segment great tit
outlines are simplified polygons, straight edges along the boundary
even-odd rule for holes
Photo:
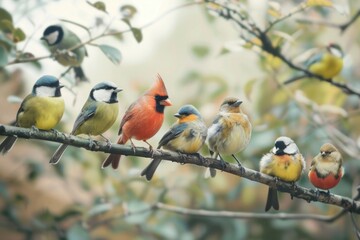
[[[61,95],[60,89],[63,87],[59,82],[57,78],[46,74],[37,80],[32,89],[32,93],[27,96],[22,102],[16,117],[15,125],[21,127],[30,128],[32,127],[43,130],[49,130],[55,127],[63,116],[64,110],[64,101]],[[4,154],[9,151],[17,139],[17,136],[8,136],[0,145],[0,153]]]
[[[46,28],[41,39],[45,41],[50,51],[54,54],[55,60],[64,66],[69,66],[74,69],[75,75],[76,80],[81,81],[88,81],[81,67],[83,61],[85,56],[87,56],[87,52],[84,46],[79,47],[70,51],[67,50],[81,44],[80,38],[73,32],[68,29],[62,25],[51,25]]]
[[[121,91],[114,83],[110,82],[102,82],[95,85],[90,92],[89,96],[75,122],[71,134],[74,135],[84,134],[96,136],[101,135],[111,127],[116,120],[118,113],[118,104],[117,93]],[[60,159],[68,145],[62,143],[56,151],[50,160],[50,163],[54,164],[58,163]]]

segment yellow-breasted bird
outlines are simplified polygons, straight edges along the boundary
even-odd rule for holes
[[[337,44],[331,43],[326,47],[326,51],[319,52],[313,55],[305,62],[305,66],[308,71],[314,74],[322,77],[325,79],[332,79],[338,75],[341,71],[343,67],[343,61],[344,53],[341,47]],[[288,84],[304,78],[308,77],[308,73],[304,75],[296,76],[289,79],[284,82],[284,84]]]
[[[48,75],[44,75],[36,81],[32,89],[32,93],[27,96],[22,102],[16,116],[15,125],[20,127],[29,128],[33,128],[43,130],[49,130],[54,128],[62,118],[64,111],[64,101],[61,95],[60,89],[63,87],[59,82],[59,81],[56,77]],[[8,136],[0,145],[0,153],[4,154],[8,152],[17,140],[17,136]]]
[[[102,82],[95,85],[91,90],[89,96],[75,122],[71,134],[75,135],[84,134],[96,136],[101,135],[106,131],[113,125],[116,120],[119,111],[118,104],[117,93],[123,90],[118,88],[115,84],[111,82]],[[68,145],[62,143],[53,155],[49,162],[52,164],[57,164],[64,152]],[[108,141],[104,136],[104,138]]]
[[[80,38],[73,32],[68,29],[62,25],[50,25],[44,30],[43,35],[41,39],[45,41],[50,51],[54,54],[55,60],[64,66],[69,66],[74,69],[75,75],[76,80],[81,81],[88,81],[81,67],[83,61],[85,56],[87,56],[87,52],[85,47],[81,46],[77,48],[70,51],[66,51],[69,49],[78,46],[81,42]]]
[[[207,128],[201,115],[199,111],[192,105],[183,105],[179,110],[174,116],[178,119],[172,126],[165,134],[161,139],[157,148],[158,150],[162,147],[165,149],[182,153],[192,154],[196,154],[200,149],[203,145],[206,138],[207,132]],[[161,161],[161,159],[153,159],[151,163],[142,171],[141,176],[145,175],[147,180],[151,180],[153,175]]]
[[[275,146],[271,149],[270,153],[264,155],[260,162],[260,172],[277,178],[286,182],[290,182],[294,183],[300,179],[301,175],[305,168],[306,163],[303,157],[294,141],[288,137],[282,136],[277,138],[275,142]],[[278,199],[277,192],[276,188],[269,187],[268,195],[266,204],[265,211],[268,211],[272,206],[275,210],[279,210],[279,204]]]
[[[344,174],[344,168],[342,167],[343,159],[341,154],[335,146],[329,143],[325,143],[325,144],[321,146],[319,154],[313,158],[309,172],[308,177],[311,183],[317,188],[324,190],[328,190],[336,186],[340,181]]]
[[[208,129],[206,142],[212,155],[215,153],[215,160],[219,155],[224,167],[225,163],[221,155],[232,155],[240,166],[242,165],[235,156],[234,154],[244,150],[248,145],[251,138],[252,126],[246,114],[242,113],[240,106],[243,102],[237,98],[233,97],[227,97],[223,102],[220,107],[220,111],[217,115],[211,126]],[[210,168],[210,173],[213,178],[217,172],[215,170]]]

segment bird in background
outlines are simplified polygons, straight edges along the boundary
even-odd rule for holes
[[[207,133],[207,128],[203,119],[199,111],[192,105],[183,105],[179,110],[174,116],[178,119],[172,126],[164,135],[161,139],[158,145],[157,149],[163,148],[169,150],[189,154],[196,154],[200,149],[203,145],[205,141]],[[162,159],[153,159],[151,163],[142,171],[141,176],[146,176],[146,179],[150,181],[152,179],[153,175],[160,163]]]
[[[316,188],[324,190],[328,190],[336,186],[340,181],[344,174],[344,169],[342,165],[343,161],[342,155],[335,146],[329,143],[325,143],[325,144],[321,146],[319,154],[313,158],[309,172],[308,177],[310,181]]]
[[[241,163],[239,161],[236,157],[235,154],[242,151],[247,147],[249,143],[251,138],[252,126],[246,114],[242,113],[240,106],[243,102],[239,99],[234,97],[227,97],[223,102],[220,107],[220,111],[217,115],[211,126],[208,129],[206,142],[209,148],[211,154],[216,160],[219,156],[225,168],[225,162],[221,155],[230,155],[234,157],[240,167],[241,167]],[[210,174],[213,178],[216,174],[215,169],[210,168]]]
[[[79,45],[81,42],[80,38],[73,32],[68,29],[62,25],[49,25],[44,31],[41,40],[44,40],[51,53],[54,54],[55,60],[59,62],[62,66],[70,66],[69,70],[73,67],[75,74],[75,79],[78,81],[88,81],[81,66],[85,56],[87,56],[87,52],[85,47],[81,46],[77,48],[70,51],[66,51],[69,49]]]
[[[344,53],[339,44],[332,43],[325,47],[325,51],[319,52],[313,55],[305,62],[305,66],[308,71],[314,74],[322,77],[325,79],[332,79],[342,72],[343,64]],[[300,76],[296,76],[292,78],[285,81],[284,84],[287,84],[303,78],[308,77],[308,75],[302,75]]]
[[[276,139],[275,144],[271,151],[263,156],[260,162],[260,172],[274,177],[283,181],[288,182],[294,183],[300,179],[302,173],[305,169],[306,164],[304,159],[297,146],[293,140],[286,136],[282,136]],[[276,188],[269,187],[268,195],[266,204],[265,209],[267,212],[272,206],[275,210],[279,210],[279,204],[278,199],[277,192]]]
[[[27,128],[31,128],[35,130],[51,130],[58,124],[62,117],[64,112],[64,101],[61,95],[60,89],[63,87],[59,82],[59,81],[56,77],[48,75],[44,75],[37,80],[33,86],[32,91],[22,102],[16,116],[15,126]],[[4,154],[8,152],[15,143],[18,137],[14,136],[8,136],[0,145],[0,153]]]
[[[110,128],[114,123],[116,121],[119,109],[118,106],[118,100],[117,95],[122,89],[118,88],[114,83],[110,82],[102,82],[95,85],[91,90],[89,96],[82,109],[80,113],[77,117],[74,124],[71,134],[74,135],[86,134],[90,136],[95,136],[99,135],[106,139],[109,142],[102,134]],[[68,145],[62,143],[53,155],[49,162],[52,164],[57,164],[66,149]]]
[[[166,106],[171,106],[172,104],[169,99],[167,91],[163,81],[160,75],[158,75],[156,80],[151,88],[147,91],[129,106],[120,124],[119,133],[120,137],[117,142],[119,144],[125,144],[129,139],[134,150],[135,146],[132,140],[133,138],[140,141],[143,141],[148,144],[152,151],[152,146],[146,141],[157,133],[161,127],[164,119],[164,111]],[[104,161],[102,165],[102,169],[110,165],[115,169],[118,167],[121,155],[117,154],[110,154]]]

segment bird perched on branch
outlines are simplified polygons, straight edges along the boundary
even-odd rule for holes
[[[73,32],[68,29],[62,25],[49,25],[45,30],[41,39],[45,41],[49,49],[54,56],[56,61],[57,61],[64,66],[69,66],[74,69],[75,75],[75,79],[78,81],[88,81],[81,66],[85,56],[87,56],[87,52],[85,46],[80,46],[81,42],[80,38]],[[69,51],[67,50],[72,49]]]
[[[61,95],[60,89],[63,87],[57,78],[46,74],[37,80],[32,89],[32,93],[27,96],[22,102],[16,116],[15,125],[20,127],[44,130],[49,130],[54,128],[58,124],[62,117],[64,112],[64,101]],[[17,136],[8,136],[0,145],[0,153],[4,154],[8,152],[17,140]]]
[[[222,163],[225,168],[225,163],[221,155],[232,155],[237,162],[240,167],[241,164],[234,154],[242,151],[246,148],[249,143],[251,136],[252,126],[246,114],[242,113],[240,106],[243,102],[237,98],[229,97],[224,100],[220,107],[220,111],[217,115],[211,126],[208,129],[206,142],[212,155],[214,155],[215,159],[219,156]],[[213,178],[216,173],[215,169],[210,168],[210,173]]]
[[[283,181],[288,182],[294,183],[300,179],[301,175],[305,168],[306,163],[303,157],[294,141],[288,137],[283,136],[276,139],[275,146],[271,149],[270,153],[263,156],[260,162],[260,172],[274,177]],[[272,206],[275,210],[279,210],[279,204],[278,199],[277,192],[276,188],[269,187],[268,195],[266,204],[265,211],[268,211]]]
[[[325,79],[332,79],[338,75],[341,71],[343,67],[343,61],[344,53],[341,47],[337,44],[331,43],[326,47],[326,51],[319,52],[312,55],[309,59],[305,61],[305,66],[307,70],[311,73],[319,76]],[[304,75],[296,76],[289,79],[284,82],[284,84],[288,84],[295,81],[308,77],[308,75]]]
[[[169,99],[167,91],[163,81],[160,75],[158,75],[156,80],[152,87],[129,106],[120,124],[119,133],[120,137],[117,142],[119,144],[125,144],[129,139],[134,150],[135,146],[132,141],[132,138],[143,141],[148,144],[152,151],[152,146],[146,141],[158,132],[162,125],[164,117],[164,111],[166,106],[172,106],[171,102]],[[102,169],[110,165],[115,169],[117,168],[121,157],[121,155],[115,154],[110,154],[104,161],[102,165]]]
[[[113,125],[116,120],[118,113],[118,104],[117,93],[123,90],[118,88],[115,84],[111,82],[102,82],[95,85],[91,90],[89,96],[75,122],[71,134],[76,135],[84,134],[96,136],[101,135],[106,131]],[[57,164],[64,152],[68,145],[62,143],[53,155],[49,162],[52,164]],[[104,136],[104,138],[108,141]]]
[[[328,190],[336,186],[340,181],[344,174],[344,169],[342,165],[343,160],[341,154],[336,147],[329,143],[325,143],[327,144],[322,145],[320,149],[320,153],[316,156],[312,160],[310,169],[308,175],[310,182],[317,188],[324,190]]]
[[[191,105],[185,105],[180,108],[178,112],[174,116],[178,119],[174,125],[169,129],[161,139],[158,146],[158,150],[162,147],[165,149],[178,152],[190,154],[194,154],[198,152],[203,145],[206,138],[207,132],[207,128],[201,115],[195,107]],[[147,180],[151,180],[153,175],[161,161],[161,159],[153,159],[151,163],[142,171],[141,176],[145,175]]]

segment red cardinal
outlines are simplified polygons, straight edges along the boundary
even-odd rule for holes
[[[167,91],[163,81],[160,75],[158,75],[154,85],[134,102],[128,108],[121,122],[119,132],[120,137],[117,143],[120,144],[125,144],[129,139],[132,146],[135,147],[132,141],[132,138],[146,142],[150,147],[152,149],[151,145],[146,141],[156,134],[162,125],[164,117],[164,110],[166,106],[171,106],[172,104],[168,97]],[[115,154],[110,154],[105,160],[102,165],[103,169],[111,164],[114,169],[118,167],[121,155]]]

